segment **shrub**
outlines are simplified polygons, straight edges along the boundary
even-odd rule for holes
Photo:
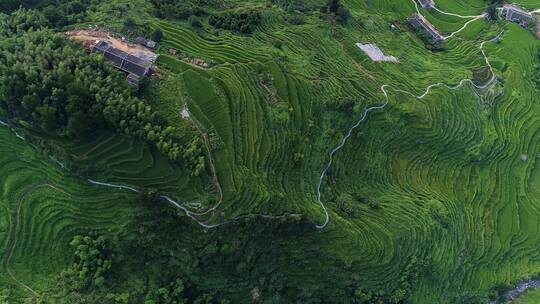
[[[261,20],[261,16],[259,12],[255,11],[248,11],[246,12],[237,13],[233,12],[228,12],[223,14],[217,15],[212,15],[209,19],[209,24],[216,28],[220,28],[244,34],[248,34],[252,33],[259,24]]]
[[[297,15],[290,16],[287,20],[290,24],[296,25],[300,25],[305,23],[305,19],[303,15],[299,14],[295,14]]]
[[[273,43],[272,43],[275,48],[281,49],[283,45],[282,41],[280,40],[274,40]]]
[[[202,28],[203,25],[202,24],[198,17],[194,15],[193,15],[189,17],[188,22],[192,27],[198,29]]]
[[[346,7],[341,4],[340,0],[328,0],[325,6],[321,7],[321,13],[326,14],[332,14],[336,21],[342,24],[346,24],[347,23],[350,16],[350,11]]]
[[[163,38],[163,32],[158,28],[154,30],[151,36],[152,40],[153,40],[160,43]]]

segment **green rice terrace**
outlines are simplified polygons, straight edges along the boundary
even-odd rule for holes
[[[109,0],[2,0],[0,8],[0,303],[119,303],[170,304],[191,303],[540,303],[540,164],[540,50],[540,0]]]

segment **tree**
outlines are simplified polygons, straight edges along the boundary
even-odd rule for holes
[[[163,33],[160,28],[156,28],[153,32],[151,36],[152,40],[153,40],[159,43],[160,42],[162,41],[163,37]]]
[[[138,197],[141,202],[150,204],[154,204],[158,203],[161,199],[159,194],[157,190],[152,188],[144,188],[139,192],[139,196]]]
[[[67,20],[66,21],[65,15],[60,12],[55,6],[51,5],[45,7],[42,12],[45,18],[52,24],[57,26],[61,26],[65,24]]]
[[[70,135],[75,135],[84,136],[90,131],[89,126],[91,126],[91,124],[89,120],[87,115],[86,115],[81,111],[77,111],[68,118],[67,130]]]
[[[340,1],[341,0],[328,0],[327,3],[327,7],[329,12],[333,13],[337,13],[340,6],[341,6]]]
[[[350,16],[350,11],[346,8],[347,7],[341,6],[337,9],[336,16],[336,20],[340,23],[345,24],[347,23]]]
[[[178,130],[166,124],[143,99],[135,97],[123,74],[115,69],[110,63],[98,55],[88,56],[80,45],[69,40],[63,35],[41,28],[47,21],[37,12],[21,9],[8,16],[0,16],[0,75],[0,110],[6,118],[26,122],[32,128],[65,136],[79,137],[87,135],[89,131],[103,129],[116,130],[149,142],[174,161],[178,161],[186,154],[185,160],[198,175],[204,170],[204,166],[198,158],[204,155],[201,141],[192,142],[188,136],[185,140],[190,143],[186,148],[177,141],[184,140],[176,135]],[[184,152],[190,148],[189,154]],[[148,82],[146,77],[143,82]]]
[[[194,15],[191,15],[188,19],[188,23],[194,28],[198,29],[202,28],[203,25],[202,24],[198,17]]]
[[[9,15],[0,15],[0,36],[5,36],[9,37],[14,35],[21,34],[31,29],[38,30],[47,27],[49,24],[46,18],[42,14],[35,10],[29,10],[22,8],[14,12]]]
[[[93,234],[84,236],[80,235],[75,236],[69,244],[75,249],[75,261],[67,275],[74,275],[79,279],[81,284],[79,286],[85,289],[99,288],[104,285],[106,276],[112,265],[112,253],[109,247],[109,242],[104,236],[100,236]]]

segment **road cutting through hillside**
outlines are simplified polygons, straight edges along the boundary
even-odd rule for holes
[[[466,16],[453,13],[446,12],[441,10],[434,5],[432,9],[442,14],[452,16],[463,19],[472,19],[465,23],[459,30],[455,31],[448,35],[443,37],[444,40],[451,38],[462,31],[466,29],[469,24],[480,19],[485,18],[487,17],[487,13],[483,13],[479,15],[472,16]],[[411,0],[415,6],[416,12],[420,15],[425,18],[421,12],[417,2],[415,1],[417,0]]]
[[[446,12],[441,10],[434,5],[431,7],[436,11],[442,14],[452,16],[463,19],[467,19],[476,18],[484,15],[484,14],[472,16],[473,15],[467,16],[466,16],[458,14]],[[420,11],[420,9],[416,0],[411,0],[415,6],[417,13],[422,15]]]
[[[323,210],[325,215],[325,219],[323,223],[314,225],[320,229],[326,227],[329,222],[329,215],[326,207],[321,200],[321,187],[327,172],[333,163],[335,154],[341,150],[352,135],[352,132],[366,120],[370,112],[383,109],[387,106],[389,102],[388,89],[407,94],[419,99],[425,98],[434,87],[445,87],[450,90],[456,90],[468,83],[478,89],[484,89],[489,87],[494,84],[496,80],[496,76],[484,50],[485,43],[496,41],[501,37],[502,33],[494,38],[481,43],[480,48],[482,54],[491,73],[491,77],[484,85],[476,85],[472,79],[463,79],[456,86],[451,86],[441,82],[429,85],[421,95],[415,95],[411,92],[399,89],[394,89],[387,85],[382,85],[380,88],[384,96],[384,102],[379,105],[368,107],[360,118],[349,129],[340,144],[330,151],[328,163],[322,171],[319,177],[319,181],[316,188],[317,192],[317,200]],[[278,218],[286,216],[299,216],[299,214],[271,215],[257,214],[251,214],[235,217],[221,223],[210,225],[197,219],[196,216],[204,215],[211,211],[215,211],[221,203],[223,199],[223,193],[220,193],[220,198],[215,206],[201,213],[192,212],[184,206],[164,194],[159,197],[185,212],[187,216],[195,221],[204,228],[214,228],[251,216],[256,216],[266,218]],[[446,12],[434,7],[434,10],[442,14],[453,16],[464,19],[472,19],[465,23],[462,28],[444,37],[446,39],[452,38],[458,33],[462,31],[471,23],[482,18],[486,17],[485,13],[475,16],[467,16]],[[139,190],[131,186],[114,184],[87,179],[87,181],[93,184],[105,187],[127,190],[134,192],[139,192]],[[9,126],[8,123],[0,120],[0,126],[8,127],[19,139],[26,140],[17,131]],[[412,0],[418,13],[421,14],[417,2]],[[540,13],[540,8],[531,12],[534,13]],[[215,178],[217,178],[215,168],[212,169]]]
[[[315,227],[319,229],[326,227],[329,222],[329,214],[327,209],[321,199],[321,189],[324,178],[328,170],[332,166],[335,154],[344,147],[348,139],[352,136],[352,132],[367,118],[369,113],[373,111],[383,109],[389,104],[389,99],[387,89],[391,86],[384,84],[380,88],[384,96],[384,103],[367,108],[361,118],[354,123],[345,136],[339,145],[332,149],[329,155],[329,160],[326,166],[322,171],[316,188],[317,194],[317,201],[322,208],[325,216],[325,221],[321,224],[316,224]],[[433,88],[442,86],[452,90],[458,89],[468,82],[477,89],[483,89],[492,85],[497,78],[483,48],[485,43],[495,41],[501,37],[502,32],[494,38],[481,43],[480,48],[482,54],[490,71],[492,76],[486,84],[482,85],[477,85],[470,79],[463,79],[455,86],[450,86],[441,82],[433,84],[427,87],[424,93],[418,96],[408,91],[397,89],[391,89],[397,92],[405,93],[413,96],[419,99],[426,97]],[[235,217],[229,220],[216,224],[207,224],[195,217],[200,215],[189,210],[184,206],[166,195],[161,195],[160,198],[168,202],[172,205],[182,210],[188,217],[196,222],[201,226],[205,228],[216,228],[239,220],[250,216],[254,216],[266,218],[280,218],[286,216],[299,216],[299,214],[271,215],[257,214],[251,214]],[[87,179],[87,181],[93,184],[106,187],[126,190],[138,193],[139,190],[131,186],[103,182]],[[0,120],[0,125],[9,127],[7,123]],[[24,140],[14,129],[10,128],[18,137]],[[218,206],[214,206],[208,210],[215,210]]]
[[[384,96],[384,101],[382,104],[370,107],[365,110],[363,115],[349,128],[341,142],[329,153],[329,160],[326,166],[321,172],[316,189],[316,195],[318,204],[322,207],[325,218],[323,223],[316,225],[316,228],[321,229],[326,227],[329,222],[329,214],[327,209],[321,199],[321,187],[328,170],[329,170],[333,163],[335,154],[343,148],[355,129],[359,127],[361,123],[365,121],[369,113],[373,111],[385,108],[389,103],[389,97],[386,89],[391,87],[385,83],[380,88]],[[419,95],[416,95],[408,91],[397,89],[391,89],[394,91],[408,94],[413,96],[418,99],[423,99],[430,93],[433,88],[438,87],[445,87],[452,91],[460,88],[467,83],[478,89],[486,89],[493,85],[496,81],[496,76],[487,56],[484,49],[485,43],[498,41],[504,32],[498,33],[498,35],[491,39],[481,43],[479,48],[490,70],[491,77],[484,85],[476,85],[472,79],[463,79],[456,86],[451,86],[441,82],[429,85],[423,93]]]

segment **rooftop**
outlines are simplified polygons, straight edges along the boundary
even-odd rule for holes
[[[114,66],[128,74],[128,81],[132,84],[136,82],[143,76],[147,75],[151,66],[151,62],[147,60],[138,57],[127,53],[119,49],[114,48],[108,43],[104,41],[98,41],[93,48],[91,52],[102,54],[104,57],[113,62]]]
[[[422,30],[427,36],[428,34],[428,38],[434,42],[438,43],[443,42],[444,38],[432,24],[420,14],[416,13],[411,17],[408,20],[411,25],[416,28]]]
[[[433,0],[417,0],[422,7],[425,8],[433,8],[435,4]]]
[[[531,13],[515,5],[506,4],[503,8],[501,12],[502,16],[506,18],[506,20],[512,21],[520,24],[524,26],[526,26],[533,22],[534,22],[534,18]]]

